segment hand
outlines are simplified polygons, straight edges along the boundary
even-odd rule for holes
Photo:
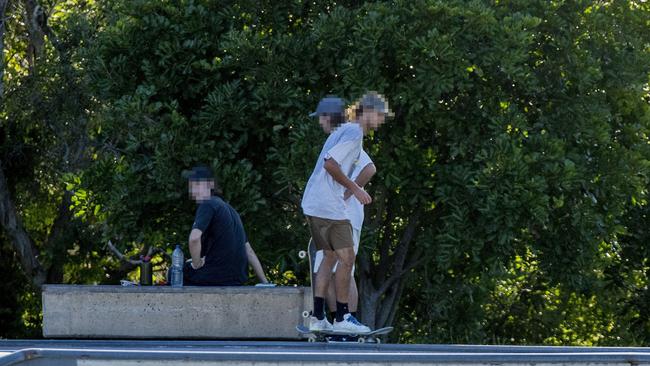
[[[372,201],[372,199],[370,195],[361,188],[359,187],[353,191],[354,195],[357,199],[358,199],[360,203],[366,205],[366,204],[370,204]]]
[[[191,266],[194,270],[198,270],[199,269],[205,265],[205,257],[203,257],[198,261],[198,265],[195,266],[195,264],[193,260],[192,259]]]

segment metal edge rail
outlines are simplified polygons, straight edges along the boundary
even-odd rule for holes
[[[627,363],[631,365],[650,364],[650,352],[611,352],[547,353],[542,352],[520,353],[501,353],[431,352],[392,352],[370,349],[366,351],[346,349],[311,350],[307,349],[293,350],[253,350],[245,348],[240,349],[208,350],[137,350],[81,349],[52,348],[46,349],[34,348],[19,351],[0,359],[0,366],[15,365],[25,361],[37,358],[56,360],[74,360],[78,359],[111,360],[178,361],[201,361],[224,362],[232,361],[279,362],[328,362],[360,363],[364,362],[383,363],[434,363],[457,364],[499,364],[522,363],[530,364],[541,363],[547,364],[552,363],[565,364],[569,363],[582,364],[586,363],[613,364]]]
[[[352,349],[386,351],[432,352],[451,353],[591,353],[595,352],[606,353],[650,353],[650,348],[642,347],[594,347],[572,346],[523,346],[501,345],[463,345],[431,344],[374,344],[342,343],[333,344],[321,343],[312,343],[296,341],[243,341],[231,340],[227,341],[193,340],[106,340],[37,339],[33,340],[0,340],[0,351],[11,352],[29,348],[43,349],[54,348],[79,349],[88,348],[95,348],[102,349],[111,348],[151,350],[156,349],[176,349],[203,350],[237,348],[262,349],[322,349]]]

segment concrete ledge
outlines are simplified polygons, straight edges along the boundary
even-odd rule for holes
[[[129,342],[111,341],[71,341],[58,347],[52,342],[33,341],[32,346],[44,345],[48,348],[33,347],[21,350],[5,358],[0,358],[0,366],[17,365],[77,366],[124,365],[154,366],[165,365],[199,365],[276,366],[280,365],[327,366],[338,364],[365,366],[404,366],[408,365],[465,366],[650,366],[650,349],[644,348],[535,347],[483,346],[336,344],[297,342],[194,342],[200,344],[192,346],[189,342],[133,341]],[[8,347],[26,344],[3,342]]]
[[[193,287],[173,288],[165,286],[141,287],[61,285],[45,285],[42,292],[43,314],[43,336],[49,338],[165,338],[244,339],[300,339],[294,327],[306,321],[301,314],[312,306],[310,288],[292,287],[261,288],[257,287]]]

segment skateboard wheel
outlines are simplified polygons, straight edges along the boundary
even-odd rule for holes
[[[306,311],[306,310],[302,312],[303,319],[304,318],[308,318],[310,315],[309,311]]]
[[[380,338],[376,338],[375,341],[376,344],[381,344],[381,339]]]
[[[299,251],[298,254],[299,258],[304,259],[307,255],[306,251]]]
[[[357,341],[359,342],[357,343],[366,343],[366,339],[362,337],[359,337]]]
[[[308,338],[308,342],[311,343],[315,343],[317,340],[315,336],[309,336]]]

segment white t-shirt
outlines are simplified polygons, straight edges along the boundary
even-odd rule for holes
[[[345,187],[337,182],[324,168],[325,159],[331,158],[339,164],[343,173],[350,178],[354,168],[355,163],[359,157],[362,150],[363,132],[360,126],[356,123],[345,123],[335,130],[327,139],[322,149],[313,172],[308,181],[304,192],[301,206],[305,215],[335,220],[349,219],[344,198]]]
[[[351,195],[345,202],[348,215],[352,227],[357,230],[361,231],[364,219],[364,207],[354,195]],[[363,169],[368,165],[373,163],[373,162],[365,151],[362,150],[358,159],[355,163],[353,172],[351,176],[351,180],[356,180]]]

